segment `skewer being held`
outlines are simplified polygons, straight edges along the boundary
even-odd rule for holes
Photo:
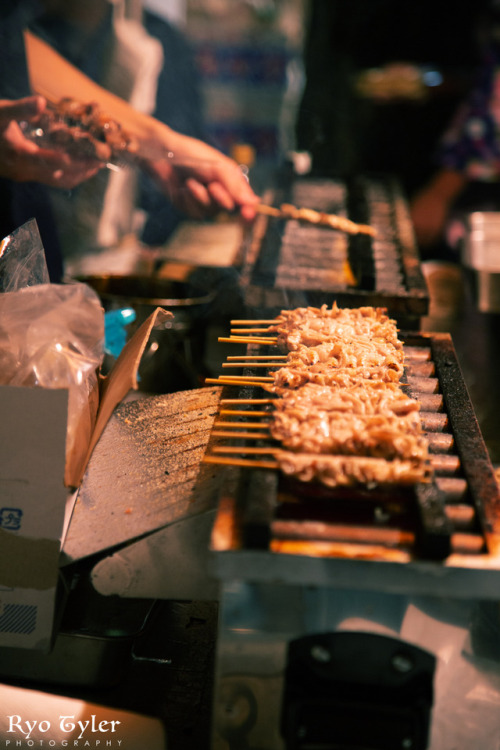
[[[236,162],[202,141],[169,130],[165,144],[172,156],[168,159],[148,160],[143,162],[142,167],[154,180],[163,192],[177,208],[194,218],[202,219],[212,216],[220,211],[237,212],[244,221],[250,222],[255,218],[259,201]]]
[[[278,208],[263,204],[259,204],[257,209],[259,213],[282,219],[292,219],[313,224],[324,226],[353,235],[360,234],[365,234],[371,236],[375,236],[376,232],[374,228],[368,225],[356,223],[347,218],[337,215],[306,208],[298,208],[293,205],[284,203]]]
[[[71,160],[90,165],[93,174],[105,165],[136,165],[150,175],[162,191],[177,208],[193,218],[205,219],[222,210],[230,212],[239,211],[243,219],[250,221],[255,217],[258,200],[236,162],[200,140],[176,132],[159,122],[147,143],[123,126],[94,102],[83,103],[66,96],[55,103],[48,104],[43,97],[33,97],[27,100],[27,109],[19,109],[20,119],[31,128],[25,130],[24,145],[31,152],[41,151],[66,164]],[[60,178],[53,183],[65,188],[74,186],[63,183]],[[22,129],[17,124],[17,130],[22,138]],[[30,107],[35,110],[33,117]]]

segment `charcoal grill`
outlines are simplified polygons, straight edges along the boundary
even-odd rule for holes
[[[287,478],[277,471],[245,470],[244,465],[251,453],[248,440],[230,441],[231,432],[212,432],[218,444],[209,448],[206,460],[217,460],[229,442],[238,444],[242,467],[233,480],[235,491],[224,493],[214,537],[216,549],[267,549],[274,552],[392,560],[407,562],[414,559],[447,559],[453,554],[477,555],[500,554],[500,500],[497,482],[461,373],[451,338],[447,333],[433,334],[406,333],[400,336],[405,342],[405,375],[402,388],[420,403],[421,423],[428,439],[434,477],[432,482],[409,489],[328,488]],[[245,435],[245,410],[253,407],[243,406],[235,426]],[[240,398],[259,397],[255,388],[245,387]],[[219,534],[218,528],[231,529],[232,536]],[[260,447],[267,445],[265,440],[259,440]],[[228,524],[227,514],[234,520]]]
[[[483,689],[489,678],[483,664],[470,644],[474,639],[471,627],[485,600],[497,599],[500,588],[500,500],[498,486],[460,370],[449,334],[425,334],[401,333],[406,355],[404,388],[420,401],[422,422],[429,439],[435,480],[410,491],[360,488],[331,490],[284,478],[276,470],[238,466],[225,467],[226,476],[211,540],[216,574],[221,582],[222,613],[219,628],[213,748],[240,748],[344,750],[348,748],[454,748],[465,750],[490,726],[496,726],[496,718],[469,700],[471,691]],[[428,664],[418,684],[425,695],[399,683],[394,692],[389,689],[399,657],[406,664]],[[349,670],[342,659],[344,630],[350,632],[357,661]],[[236,395],[232,386],[222,398],[256,397],[255,388],[245,387]],[[206,456],[226,441],[214,429]],[[370,743],[362,746],[358,726],[364,724]],[[407,687],[413,697],[403,706],[399,700]],[[405,649],[422,649],[411,656]],[[237,421],[244,428],[245,415]]]
[[[276,206],[286,203],[339,215],[358,223],[371,225],[376,231],[376,236],[350,235],[325,227],[303,223],[296,220],[278,220],[261,216],[257,222],[253,241],[248,248],[241,278],[245,303],[250,311],[258,310],[270,318],[282,309],[309,305],[316,306],[336,300],[341,308],[366,305],[386,307],[402,328],[418,331],[420,318],[427,314],[429,302],[428,291],[421,272],[419,258],[406,200],[396,180],[379,177],[359,177],[349,180],[315,177],[286,179],[286,185],[277,187],[270,192],[266,200]]]

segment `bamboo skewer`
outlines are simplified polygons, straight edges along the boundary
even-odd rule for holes
[[[249,380],[254,381],[262,381],[273,382],[274,378],[267,376],[256,376],[250,375],[252,376],[238,375],[230,375],[226,376],[224,375],[219,376],[219,380],[224,380],[228,379],[232,380],[247,381]]]
[[[247,361],[272,360],[286,360],[288,355],[240,355],[238,356],[228,356],[226,361],[236,361],[234,360],[243,361]]]
[[[254,417],[259,416],[270,416],[270,413],[266,411],[235,410],[225,409],[220,409],[218,413],[222,416],[244,416],[248,417],[250,416]]]
[[[206,455],[202,460],[206,463],[223,464],[234,466],[246,467],[263,468],[276,470],[280,467],[277,461],[271,461],[247,459],[236,459],[232,457],[227,457],[210,455]]]
[[[234,379],[229,377],[225,378],[221,377],[222,378],[206,378],[205,383],[215,384],[221,386],[230,386],[228,385],[237,386],[247,385],[250,386],[260,386],[265,387],[263,383],[261,382],[249,379],[248,380]],[[268,380],[272,381],[274,379],[270,378]]]
[[[345,232],[349,234],[356,234],[361,233],[373,236],[377,233],[374,228],[368,225],[362,224],[358,224],[344,217],[333,214],[317,211],[313,209],[299,209],[292,205],[286,204],[282,204],[280,208],[273,207],[266,204],[260,204],[256,207],[258,213],[277,218],[297,220],[315,225],[328,227],[332,229]]]
[[[270,333],[269,328],[254,327],[254,328],[230,328],[230,334],[235,334],[240,335],[238,334],[259,333]]]
[[[270,448],[251,446],[252,447],[230,446],[215,446],[212,450],[213,453],[228,453],[251,454],[274,455],[278,450],[274,448],[268,449]]]
[[[257,211],[261,214],[278,218],[282,217],[282,211],[278,208],[265,204],[259,204],[257,207]]]
[[[280,321],[277,319],[253,319],[239,320],[235,319],[230,321],[230,325],[250,325],[248,324],[265,325],[263,324],[272,325],[276,324]]]
[[[247,399],[243,398],[241,399],[221,399],[220,403],[221,405],[252,404],[270,404],[274,403],[275,399],[273,398],[257,399]]]
[[[258,382],[259,380],[267,382],[273,380],[273,378],[261,376],[261,377],[256,376],[228,375],[221,375],[216,378],[206,378],[204,382],[214,383],[225,384],[223,383],[233,382],[241,384],[245,384],[249,382]]]
[[[251,364],[251,368],[261,368],[278,367],[278,368],[282,367],[283,363],[281,362],[274,363],[270,362],[266,363],[258,363],[256,362]],[[248,362],[227,362],[222,364],[222,368],[235,368],[248,367]]]
[[[238,433],[230,431],[218,430],[214,430],[211,434],[216,437],[224,437],[234,439],[238,439],[255,440],[260,439],[265,440],[269,440],[269,433],[246,433],[244,432]]]
[[[253,337],[266,340],[267,342],[270,338],[277,339],[277,334],[274,332],[267,329],[262,328],[258,327],[248,327],[242,328],[229,328],[229,338],[242,338]]]
[[[245,336],[237,337],[239,336],[232,336],[230,337],[219,337],[218,340],[220,342],[233,343],[242,343],[246,344],[250,343],[254,343],[262,345],[276,345],[277,341],[277,338],[264,338]]]
[[[214,421],[214,427],[234,428],[257,429],[268,430],[269,428],[267,424],[263,422],[235,422],[227,421],[229,422],[221,421],[222,422]]]

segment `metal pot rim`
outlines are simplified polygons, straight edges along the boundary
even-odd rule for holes
[[[99,289],[97,285],[100,282],[105,282],[111,280],[122,280],[129,279],[131,282],[136,279],[143,284],[149,280],[156,283],[164,281],[167,286],[168,280],[163,280],[156,277],[149,277],[145,276],[102,274],[104,275],[93,275],[79,278],[81,282],[86,283],[91,286],[101,299],[107,301],[116,301],[121,300],[125,303],[130,306],[173,307],[191,307],[205,305],[210,303],[215,299],[216,291],[212,290],[205,292],[201,291],[191,296],[181,297],[142,296],[135,294],[128,294],[124,292]],[[189,289],[189,283],[179,282],[171,282],[180,285],[184,284]],[[96,285],[92,284],[93,280]]]

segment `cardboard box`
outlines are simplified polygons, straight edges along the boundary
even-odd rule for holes
[[[90,456],[113,410],[130,390],[137,387],[138,366],[153,327],[172,315],[158,308],[142,325],[124,348],[110,375],[101,379],[97,417],[90,443],[72,465],[66,465],[66,434],[68,411],[68,390],[62,389],[52,390],[34,387],[0,386],[0,647],[14,647],[50,651],[55,624],[57,598],[61,593],[59,583],[59,558],[65,534],[69,524],[77,493],[76,489],[81,482]]]

